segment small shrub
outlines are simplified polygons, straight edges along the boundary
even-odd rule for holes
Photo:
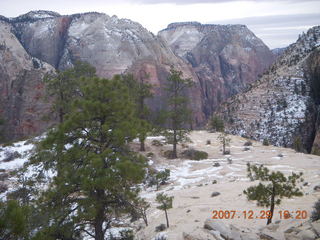
[[[314,207],[314,209],[311,214],[311,217],[310,217],[312,221],[316,221],[320,219],[320,198],[314,205],[313,209]]]
[[[304,148],[302,142],[301,137],[297,136],[299,137],[295,137],[293,144],[293,149],[297,151],[298,152],[304,152]]]
[[[244,144],[244,146],[252,146],[252,142],[250,141],[246,141]]]
[[[217,180],[213,180],[212,183],[213,184],[217,184]]]
[[[180,154],[184,157],[183,158],[194,160],[198,160],[207,159],[208,157],[208,153],[204,152],[205,151],[200,151],[193,149],[189,149],[184,151]]]
[[[149,158],[150,158],[154,157],[154,153],[150,152],[149,152],[145,155]]]
[[[7,191],[8,190],[8,186],[5,184],[0,182],[0,193],[3,193]]]
[[[225,155],[229,155],[231,153],[230,150],[226,150],[222,153]]]
[[[215,162],[213,165],[213,167],[220,167],[220,163],[219,162]]]
[[[182,148],[188,148],[189,146],[187,144],[183,143],[181,145]]]
[[[21,157],[21,154],[19,152],[15,151],[16,152],[11,152],[7,151],[6,153],[5,151],[5,158],[2,160],[5,162],[9,162]]]
[[[155,231],[158,232],[164,231],[166,229],[166,225],[165,224],[161,224],[157,226],[156,225]]]
[[[154,140],[150,143],[154,146],[158,146],[156,147],[163,146],[163,143],[161,141],[154,139],[156,140]]]
[[[213,192],[211,195],[211,197],[215,197],[220,195],[220,193],[218,192]]]
[[[277,156],[281,158],[285,156],[281,153],[277,155]]]
[[[249,151],[251,149],[248,147],[246,147],[242,150],[245,151]]]
[[[9,178],[9,174],[7,173],[1,173],[0,176],[0,181],[3,181]]]
[[[208,139],[206,142],[207,145],[210,145],[211,143],[210,139],[209,141]]]
[[[134,240],[134,234],[132,229],[124,229],[126,230],[122,230],[120,233],[121,237],[119,238],[122,240]]]
[[[168,159],[174,159],[174,157],[175,159],[174,154],[172,150],[166,150],[165,152],[164,150],[163,156]]]
[[[264,139],[262,144],[265,146],[269,146],[269,140],[268,139]]]

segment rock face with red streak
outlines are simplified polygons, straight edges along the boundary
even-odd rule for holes
[[[244,25],[217,25],[207,24],[203,25],[196,22],[187,22],[183,23],[175,23],[171,24],[165,29],[159,32],[159,36],[166,41],[171,48],[173,52],[182,58],[188,63],[192,65],[194,71],[198,77],[201,85],[202,98],[205,104],[204,111],[207,117],[211,116],[212,111],[222,102],[231,96],[242,91],[250,83],[254,82],[257,78],[274,60],[274,56],[267,46],[258,38]]]
[[[50,104],[44,100],[44,85],[42,79],[47,72],[54,71],[53,67],[35,58],[30,57],[13,33],[12,25],[4,19],[0,21],[0,112],[6,123],[3,128],[6,139],[16,139],[41,133],[47,129],[52,123],[52,121],[43,121],[43,119],[50,111]]]
[[[45,11],[38,11],[36,12],[30,12],[14,19],[11,21],[14,26],[15,35],[18,37],[25,49],[30,55],[48,63],[57,68],[59,64],[64,47],[69,26],[72,19],[67,16],[61,16],[57,13]]]
[[[187,92],[194,115],[194,125],[198,126],[204,123],[206,119],[202,110],[202,104],[199,80],[192,70],[191,66],[187,64],[177,56],[157,37],[137,23],[126,19],[119,19],[115,16],[111,17],[105,14],[99,13],[93,13],[77,14],[69,16],[61,16],[55,13],[40,11],[37,16],[35,11],[12,20],[18,37],[29,53],[29,54],[49,63],[62,70],[72,66],[75,61],[79,60],[87,62],[95,67],[99,76],[109,78],[116,74],[120,74],[126,72],[130,72],[134,73],[136,77],[140,77],[139,72],[146,71],[152,77],[148,80],[153,84],[155,96],[149,102],[152,109],[162,109],[165,105],[165,98],[164,85],[169,72],[170,66],[174,66],[178,70],[183,71],[184,77],[188,77],[194,80],[195,86],[192,90]]]
[[[255,80],[256,76],[272,61],[272,55],[268,48],[244,26],[240,25],[231,26],[203,25],[197,23],[187,24],[172,24],[156,36],[135,22],[99,13],[87,13],[62,16],[57,13],[45,11],[34,11],[12,19],[1,18],[10,30],[6,32],[16,43],[11,49],[6,49],[1,61],[1,98],[6,99],[3,103],[3,114],[7,121],[7,125],[10,130],[12,139],[39,133],[50,124],[40,122],[40,112],[46,112],[49,104],[42,101],[44,91],[41,79],[43,75],[50,67],[47,63],[60,70],[72,67],[74,62],[78,60],[88,62],[96,68],[98,76],[110,78],[115,74],[132,73],[139,79],[147,73],[151,77],[147,80],[153,85],[154,98],[147,101],[153,110],[159,110],[165,107],[167,98],[164,89],[171,65],[183,72],[183,76],[193,79],[194,87],[184,93],[188,96],[193,115],[193,127],[203,126],[207,119],[218,104],[228,97],[240,91],[249,83]],[[21,64],[13,64],[7,55],[17,51],[22,53],[14,61]],[[8,41],[9,37],[1,36],[0,42]],[[23,91],[23,98],[18,94]],[[35,103],[38,98],[36,107],[32,107]],[[17,65],[13,71],[12,65]]]

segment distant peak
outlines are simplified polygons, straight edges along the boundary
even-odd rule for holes
[[[19,16],[15,18],[13,18],[13,20],[18,21],[28,19],[38,20],[39,19],[50,18],[62,16],[59,13],[51,11],[42,10],[38,10],[36,11],[31,11],[25,14]]]
[[[172,23],[167,26],[167,29],[171,28],[175,28],[183,26],[201,26],[201,23],[195,21],[191,21],[189,22],[178,22]]]
[[[206,24],[202,24],[198,22],[192,21],[188,22],[177,22],[169,24],[166,29],[163,30],[173,29],[186,26],[193,26],[199,28],[199,27],[204,28],[226,28],[236,30],[240,30],[247,29],[247,26],[242,24],[228,24],[222,25],[210,23]]]

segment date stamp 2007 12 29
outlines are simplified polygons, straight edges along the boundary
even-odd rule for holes
[[[268,219],[272,217],[271,211],[267,210],[256,211],[250,210],[237,211],[235,210],[213,210],[212,213],[212,219],[243,219]],[[282,219],[307,219],[308,215],[307,211],[305,210],[298,210],[294,211],[284,210],[280,210],[275,212],[274,211],[273,215],[278,214],[279,218]]]

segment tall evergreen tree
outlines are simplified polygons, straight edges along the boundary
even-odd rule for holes
[[[59,118],[59,122],[62,123],[66,114],[70,111],[71,106],[70,104],[74,98],[79,97],[79,87],[80,81],[78,80],[82,77],[94,77],[96,72],[95,68],[88,64],[83,62],[77,61],[74,65],[74,67],[63,71],[58,71],[57,73],[48,75],[45,77],[45,81],[47,88],[49,97],[53,97],[54,99],[53,110],[57,113]]]
[[[151,125],[149,122],[149,118],[150,112],[145,102],[147,98],[151,98],[153,96],[151,92],[152,87],[147,81],[149,77],[147,74],[143,75],[140,79],[135,79],[132,74],[127,74],[129,75],[123,75],[123,80],[125,83],[129,88],[130,94],[135,102],[136,104],[136,113],[138,118],[140,119],[139,124],[139,135],[140,147],[140,151],[145,151],[145,140],[147,136],[148,131],[152,130],[151,129]]]
[[[48,133],[47,137],[41,144],[38,152],[31,162],[40,166],[53,168],[57,173],[49,187],[43,194],[39,201],[48,217],[46,223],[41,228],[37,235],[40,240],[42,236],[64,239],[78,239],[77,236],[86,234],[97,240],[102,240],[116,213],[130,212],[131,208],[137,200],[139,189],[136,185],[144,179],[145,158],[131,152],[128,145],[137,135],[138,131],[136,127],[139,120],[135,114],[135,106],[130,97],[128,89],[118,77],[111,80],[94,77],[90,78],[82,78],[79,90],[81,97],[73,100],[65,119],[57,128]]]
[[[171,67],[170,72],[165,89],[168,94],[168,106],[167,117],[169,121],[170,131],[166,132],[167,139],[173,144],[172,158],[177,158],[177,144],[182,141],[186,140],[188,131],[186,128],[186,124],[190,123],[191,116],[191,112],[187,105],[188,105],[188,99],[184,95],[184,91],[188,88],[190,88],[193,84],[192,80],[188,78],[182,78],[182,72],[178,71]]]
[[[283,197],[290,198],[296,196],[302,196],[303,194],[297,186],[298,181],[303,181],[302,176],[302,172],[298,174],[293,173],[287,177],[281,172],[269,172],[269,169],[261,165],[258,167],[254,165],[250,165],[248,162],[247,166],[248,176],[252,181],[258,180],[262,181],[256,186],[252,186],[245,190],[243,194],[247,195],[248,200],[256,200],[258,205],[259,206],[263,206],[270,207],[270,212],[268,220],[266,225],[271,224],[275,205],[279,205]],[[266,184],[260,183],[265,182]]]

